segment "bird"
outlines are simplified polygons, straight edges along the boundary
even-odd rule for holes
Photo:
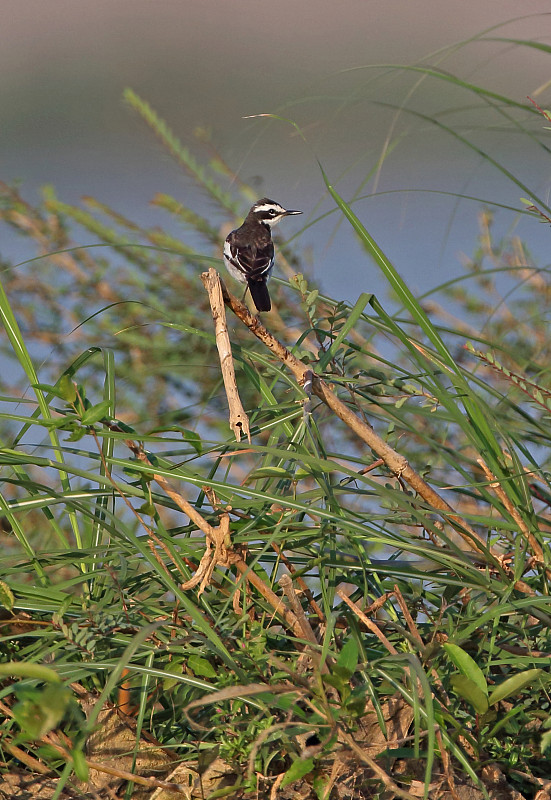
[[[246,283],[257,311],[262,312],[271,310],[271,302],[267,286],[274,264],[274,248],[270,230],[284,217],[304,213],[297,210],[288,210],[279,204],[267,198],[262,198],[252,206],[242,225],[227,236],[224,245],[224,263],[230,275],[240,282]]]

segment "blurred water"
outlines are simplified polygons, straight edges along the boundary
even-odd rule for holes
[[[347,200],[358,192],[369,197],[356,203],[357,214],[416,291],[424,291],[461,271],[459,254],[474,249],[478,203],[427,193],[436,190],[463,193],[521,208],[521,190],[448,134],[413,114],[402,113],[393,130],[394,107],[403,103],[420,76],[367,67],[376,63],[410,63],[437,49],[519,14],[517,2],[448,4],[433,0],[395,0],[390,4],[349,0],[340,3],[280,0],[276,14],[252,0],[219,3],[130,0],[89,2],[26,0],[17,4],[3,0],[0,101],[3,110],[1,179],[22,179],[26,198],[35,199],[39,185],[52,182],[63,200],[76,203],[82,194],[92,194],[129,217],[148,224],[162,223],[164,216],[147,204],[156,191],[169,192],[202,212],[213,213],[203,196],[163,153],[141,121],[121,101],[122,88],[129,85],[151,103],[201,159],[202,150],[192,137],[196,125],[211,127],[213,142],[240,176],[258,186],[258,193],[305,211],[305,217],[289,223],[281,233],[289,236],[334,207],[327,197],[315,154]],[[545,197],[548,193],[551,161],[547,152],[515,129],[515,120],[525,120],[538,133],[544,122],[516,110],[506,117],[495,103],[475,100],[471,94],[429,77],[406,102],[414,111],[436,116],[506,165],[518,178]],[[522,101],[547,80],[550,57],[538,51],[497,42],[477,41],[449,56],[442,66],[466,79]],[[365,257],[345,223],[333,213],[305,230],[300,242],[313,250],[312,269],[330,295],[353,301],[361,291],[387,292],[382,279]],[[551,20],[545,1],[529,0],[521,6],[526,17],[494,31],[492,35],[550,40]],[[514,228],[527,238],[537,260],[547,264],[549,231],[534,221],[505,211],[498,213],[498,233]],[[289,124],[241,117],[262,112],[278,112],[299,122],[309,141],[307,146]],[[0,252],[19,260],[28,255],[13,233],[2,231]],[[370,179],[388,136],[401,139],[382,167],[377,181]],[[549,91],[537,95],[543,106]]]

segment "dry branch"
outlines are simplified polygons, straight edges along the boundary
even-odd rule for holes
[[[216,341],[221,367],[223,380],[229,407],[229,423],[239,443],[242,433],[245,433],[250,444],[251,439],[249,422],[248,417],[242,406],[237,386],[230,342],[228,333],[224,302],[220,282],[220,276],[212,267],[209,272],[201,274],[201,279],[208,293],[214,322]]]
[[[481,554],[486,562],[494,568],[504,572],[513,579],[513,573],[502,556],[487,546],[485,542],[474,530],[409,464],[407,460],[377,435],[373,428],[356,414],[334,394],[327,384],[298,359],[262,325],[258,316],[253,316],[245,305],[229,292],[220,278],[220,284],[225,303],[259,340],[263,342],[291,371],[301,386],[308,382],[312,381],[312,392],[325,404],[362,440],[366,443],[397,477],[403,479],[429,506],[440,514],[459,534],[469,548]],[[523,580],[514,580],[515,589],[532,596],[534,592]]]
[[[482,458],[478,458],[477,462],[480,466],[489,482],[489,486],[495,493],[518,527],[520,532],[528,542],[531,549],[535,562],[539,564],[545,563],[544,556],[542,548],[534,536],[530,531],[518,511],[514,507],[496,478],[492,473]]]
[[[199,583],[201,593],[208,584],[215,567],[219,565],[226,567],[234,566],[241,574],[243,578],[254,586],[272,608],[274,613],[281,617],[297,638],[301,639],[304,635],[301,624],[296,616],[262,579],[244,560],[242,550],[232,545],[230,533],[230,518],[227,512],[221,515],[219,526],[212,526],[193,505],[160,474],[154,473],[152,477],[178,507],[206,536],[206,549],[198,569],[200,575],[197,580],[197,575],[183,586],[184,589],[192,588]],[[153,466],[144,449],[131,439],[125,439],[125,444],[137,458],[149,467]],[[105,460],[103,460],[106,473],[117,490],[125,497],[111,476]],[[117,423],[106,423],[111,430],[118,432],[124,432]],[[214,543],[214,554],[211,552]]]
[[[409,464],[406,458],[391,447],[365,422],[334,394],[327,384],[298,359],[262,325],[258,316],[253,316],[244,304],[231,294],[220,279],[224,301],[253,334],[268,347],[281,362],[289,368],[300,385],[304,385],[308,379],[312,379],[312,392],[326,405],[362,440],[379,456],[393,473],[404,480],[426,503],[441,514],[458,532],[470,548],[487,556],[489,552],[485,542],[472,528]],[[493,554],[489,554],[495,558],[497,567],[499,559]]]

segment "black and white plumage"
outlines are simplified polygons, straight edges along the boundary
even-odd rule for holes
[[[252,206],[243,224],[227,236],[224,246],[224,261],[229,273],[240,282],[247,284],[257,311],[270,311],[271,302],[267,286],[274,264],[274,247],[271,236],[271,228],[286,216],[301,214],[299,210],[287,210],[277,203],[264,197]]]

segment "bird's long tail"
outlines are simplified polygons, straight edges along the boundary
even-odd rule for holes
[[[254,303],[258,312],[271,311],[271,302],[267,286],[267,280],[261,280],[259,281],[248,281],[248,286]]]

